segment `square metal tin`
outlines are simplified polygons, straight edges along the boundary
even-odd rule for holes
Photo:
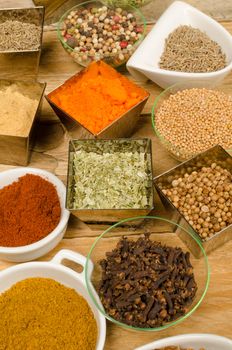
[[[85,68],[79,72],[71,77],[66,81],[54,90],[45,96],[47,100],[55,112],[67,129],[67,130],[71,130],[75,128],[79,128],[81,132],[82,138],[90,139],[93,138],[102,139],[117,138],[121,138],[130,136],[133,132],[139,119],[139,117],[150,95],[144,88],[144,90],[148,95],[141,101],[131,108],[117,119],[108,125],[98,133],[94,134],[76,120],[64,110],[54,103],[51,99],[52,94],[56,91],[62,86],[69,83],[73,80],[78,76],[84,74],[86,68]]]
[[[161,186],[170,183],[170,179],[174,177],[172,176],[183,174],[188,167],[194,168],[196,170],[204,166],[208,166],[215,162],[228,170],[232,173],[232,158],[229,153],[225,151],[222,147],[218,145],[204,152],[189,160],[184,162],[168,171],[154,178],[154,184],[157,191],[164,206],[170,214],[173,221],[177,222],[195,237],[199,240],[207,253],[209,253],[217,248],[221,246],[232,238],[232,225],[230,225],[203,241],[199,235],[180,212],[173,204],[166,195],[165,196],[160,187]],[[199,247],[191,236],[182,230],[177,229],[176,232],[196,257],[201,257],[201,251]]]
[[[0,51],[0,70],[1,78],[5,79],[30,80],[35,80],[37,76],[38,72],[40,58],[42,45],[43,28],[44,18],[44,7],[38,6],[39,7],[23,8],[14,8],[0,9],[0,23],[1,23],[7,20],[21,20],[36,24],[41,27],[41,31],[40,46],[37,50],[12,50]]]
[[[98,223],[107,224],[111,224],[130,217],[135,217],[141,215],[147,215],[153,208],[153,193],[152,160],[152,154],[151,139],[141,139],[137,141],[143,141],[147,155],[149,156],[149,173],[151,188],[149,198],[151,205],[150,207],[143,209],[78,209],[73,209],[72,205],[73,199],[73,187],[74,183],[73,162],[73,158],[75,151],[74,147],[76,148],[79,142],[93,142],[95,143],[109,141],[118,142],[122,143],[126,141],[126,143],[137,140],[120,139],[115,140],[74,140],[69,143],[69,155],[68,166],[67,185],[66,208],[74,215],[84,222],[90,224]],[[141,221],[136,222],[138,225]],[[133,221],[133,226],[135,223]]]
[[[20,136],[8,135],[0,134],[0,163],[14,165],[20,165],[25,166],[29,163],[30,150],[33,144],[34,138],[34,129],[35,121],[39,114],[42,102],[44,92],[46,85],[45,83],[30,82],[24,81],[4,80],[0,80],[0,88],[8,86],[12,84],[16,84],[20,92],[38,101],[37,109],[32,119],[31,127],[27,136]]]

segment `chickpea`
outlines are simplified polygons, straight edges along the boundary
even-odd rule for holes
[[[232,183],[232,174],[222,167],[214,163],[210,166],[201,167],[197,170],[190,168],[188,173],[181,172],[182,177],[176,177],[169,182],[170,186],[166,188],[162,188],[163,192],[168,197],[184,216],[189,223],[198,233],[203,241],[212,236],[217,232],[223,229],[232,223],[232,193],[231,189]]]

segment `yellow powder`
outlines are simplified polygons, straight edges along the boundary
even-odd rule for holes
[[[92,311],[85,299],[74,290],[63,285],[51,279],[43,278],[30,278],[17,283],[0,296],[0,350],[95,350],[97,341],[97,324]]]
[[[27,96],[23,95],[19,90],[16,84],[13,84],[0,91],[0,134],[5,135],[17,136],[21,136],[26,137],[29,133],[36,110],[38,105],[38,101],[31,99]]]

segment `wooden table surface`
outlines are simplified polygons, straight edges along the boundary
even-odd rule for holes
[[[160,338],[180,334],[206,332],[226,336],[232,338],[232,285],[231,281],[232,273],[231,255],[232,251],[232,241],[210,254],[209,261],[211,268],[211,280],[209,290],[203,302],[194,314],[182,323],[176,326],[161,332],[145,333],[128,331],[111,323],[107,323],[107,336],[105,350],[131,350],[136,347]],[[45,169],[57,175],[62,181],[66,182],[68,146],[69,136],[62,126],[60,122],[45,100],[44,101],[41,118],[37,124],[37,140],[33,150],[29,166]],[[50,26],[45,28],[42,53],[38,81],[47,82],[47,93],[62,83],[72,75],[81,69],[65,52],[58,41],[54,28]],[[151,137],[153,147],[153,167],[155,176],[178,164],[164,149],[153,134],[150,117],[151,108],[155,98],[162,90],[150,81],[142,85],[152,94],[145,107],[133,137]],[[63,240],[55,249],[40,260],[49,260],[62,248],[71,249],[86,255],[95,239],[103,230],[102,226],[94,226],[90,227],[81,222],[77,218],[71,217],[67,231]],[[156,195],[154,214],[169,218]],[[232,73],[224,81],[232,94]],[[169,231],[169,226],[153,226],[153,231]],[[232,24],[229,20],[221,23],[232,33]],[[0,261],[0,268],[3,269],[13,264]],[[13,167],[5,165],[0,165],[0,172]],[[77,130],[70,136],[81,137],[81,131]],[[121,72],[127,75],[126,69],[122,67]]]

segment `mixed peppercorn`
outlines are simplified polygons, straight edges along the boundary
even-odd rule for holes
[[[87,65],[92,60],[96,60],[105,59],[109,64],[118,65],[127,60],[134,50],[134,45],[142,36],[143,29],[137,22],[135,16],[131,13],[126,11],[121,8],[111,9],[106,6],[100,7],[79,8],[70,12],[70,13],[64,21],[64,27],[62,32],[63,40],[71,50],[71,54],[80,64]]]

